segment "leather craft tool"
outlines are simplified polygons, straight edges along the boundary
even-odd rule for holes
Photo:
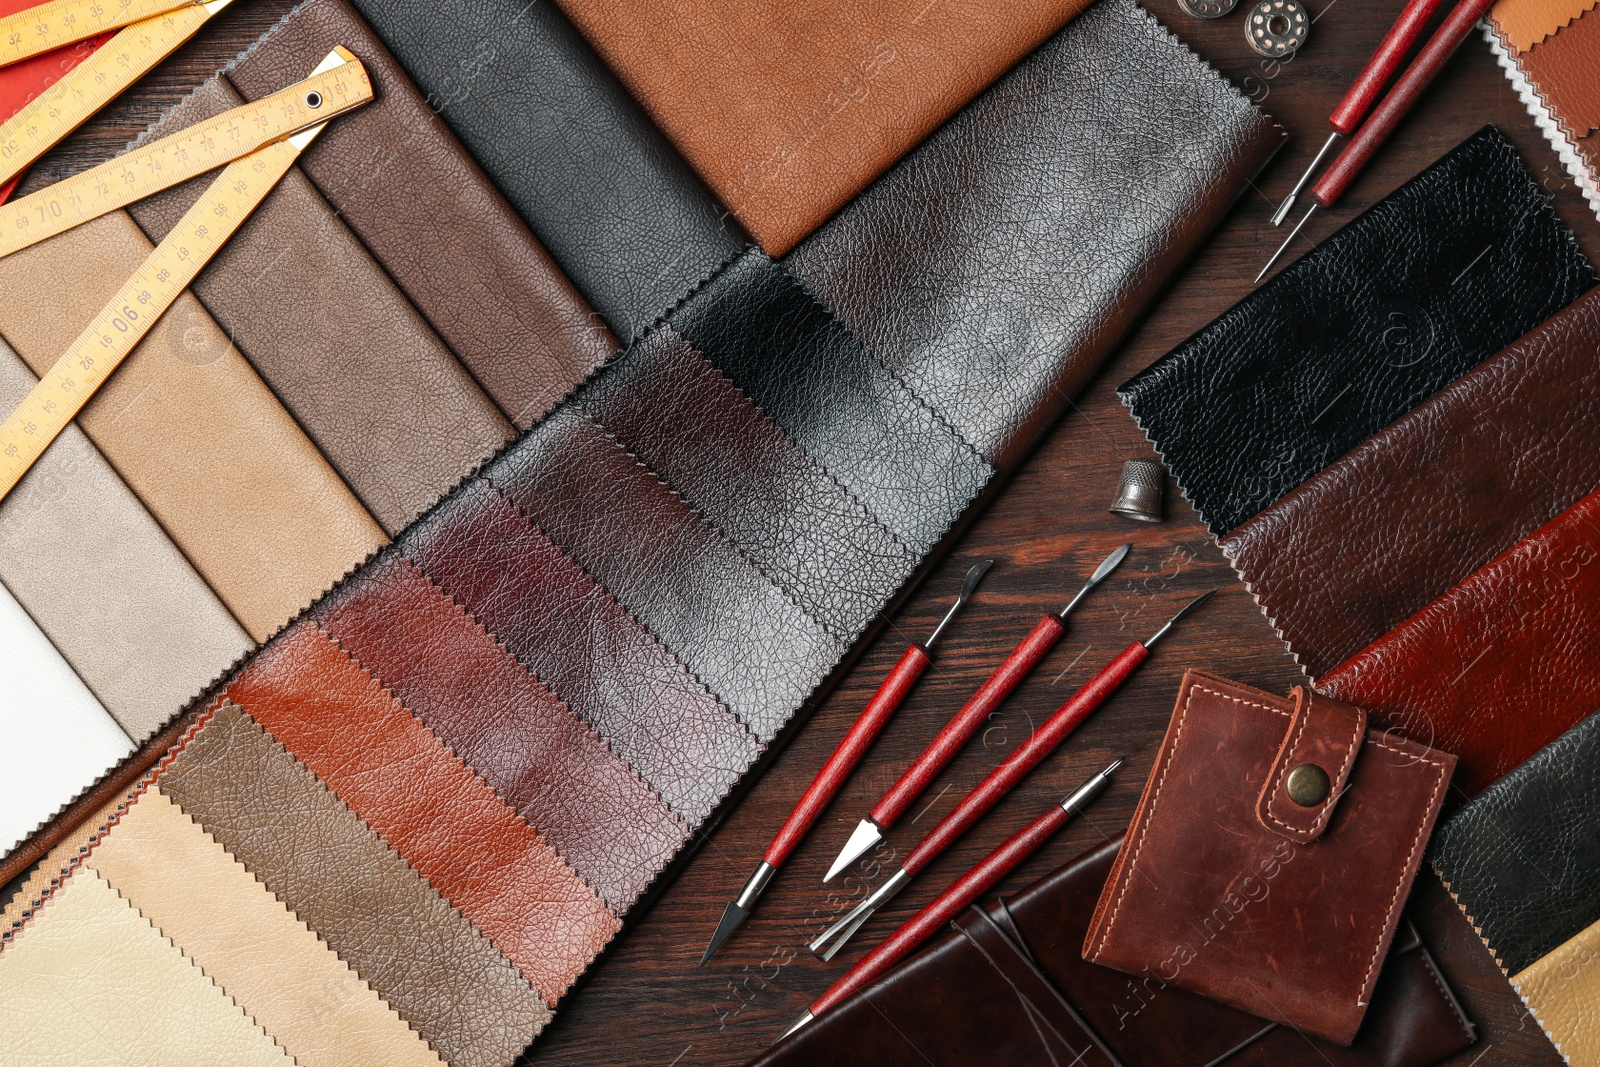
[[[700,962],[702,967],[745,920],[779,868],[806,835],[867,752],[867,750],[932,662],[931,648],[960,609],[968,602],[994,560],[985,560],[970,567],[959,595],[924,643],[912,642],[831,754],[766,850],[762,860],[739,894],[726,908]]]
[[[985,894],[1053,837],[1055,833],[1103,792],[1123,760],[1119,757],[1065,798],[1016,832],[960,877],[853,966],[821,995],[783,1035],[787,1036],[890,970]]]
[[[1152,523],[1163,521],[1164,469],[1159,463],[1147,460],[1129,460],[1124,465],[1120,478],[1118,494],[1109,508],[1108,512],[1136,521]]]
[[[321,123],[231,162],[64,353],[0,427],[0,500],[8,493],[97,390],[289,169],[326,123]],[[350,63],[366,79],[354,55],[339,47],[312,73],[319,74]]]
[[[180,8],[199,6],[192,0],[51,0],[0,19],[0,68],[94,36],[157,17]]]
[[[951,846],[1118,690],[1148,658],[1153,647],[1171,628],[1194,612],[1216,592],[1214,588],[1191,601],[1144,642],[1135,641],[1085,683],[976,787],[914,848],[893,875],[807,946],[825,960],[831,959],[872,914],[904,888],[920,872]]]
[[[861,820],[823,879],[827,883],[877,843],[951,761],[986,720],[999,707],[1065,635],[1067,617],[1096,585],[1105,579],[1126,557],[1132,546],[1126,543],[1108,555],[1064,609],[1054,614],[1046,614],[1019,643],[878,802],[866,818]]]

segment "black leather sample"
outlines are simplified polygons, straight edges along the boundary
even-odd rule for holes
[[[570,278],[626,345],[747,242],[736,224],[553,3],[514,0],[354,0],[356,6]]]
[[[1123,386],[1120,394],[1216,537],[1225,535],[1451,381],[1570,302],[1595,283],[1594,273],[1505,137],[1487,126]]]
[[[1443,881],[1507,972],[1514,975],[1600,918],[1600,714],[1590,716],[1488,788],[1441,825],[1434,838],[1430,858]]]
[[[928,552],[995,473],[990,464],[804,290],[786,269],[757,249],[751,249],[705,286],[672,316],[672,326],[721,370],[918,555]]]

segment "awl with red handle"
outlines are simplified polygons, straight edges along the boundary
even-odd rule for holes
[[[957,613],[970,599],[994,560],[984,560],[969,569],[958,597],[924,643],[912,642],[826,761],[767,848],[762,860],[739,894],[726,908],[700,962],[702,967],[745,920],[779,868],[802,841],[932,661],[931,649]]]
[[[823,879],[827,883],[876,844],[952,760],[980,727],[1060,641],[1066,632],[1066,619],[1090,591],[1103,580],[1127,557],[1132,544],[1124,544],[1107,556],[1067,606],[1057,613],[1044,615],[1030,631],[871,810],[868,816],[860,821]]]

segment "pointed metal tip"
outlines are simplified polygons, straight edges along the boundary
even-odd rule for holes
[[[1123,757],[1118,757],[1100,773],[1108,776],[1114,773],[1125,761]]]
[[[815,1018],[811,1011],[807,1010],[779,1037],[780,1041],[790,1036],[810,1023]]]
[[[735,902],[730,902],[726,907],[714,933],[699,963],[702,968],[742,924],[751,912]]]
[[[1057,613],[1057,618],[1064,622],[1085,596],[1099,584],[1123,562],[1133,547],[1131,543],[1125,543],[1114,550],[1104,559],[1068,604]]]
[[[1271,224],[1275,227],[1280,226],[1294,206],[1298,196],[1298,192],[1291,192],[1281,203],[1275,211],[1271,218]]]
[[[1259,283],[1284,254],[1301,231],[1317,210],[1318,205],[1314,202],[1295,226],[1255,278],[1254,282]]]
[[[864,818],[859,822],[823,879],[824,884],[829,882],[852,864],[863,854],[882,840],[882,833],[878,826],[869,818]]]
[[[970,600],[983,577],[994,564],[995,560],[985,559],[969,568],[958,597],[947,611],[923,645],[925,650],[932,646],[962,607]]]
[[[1214,588],[1193,599],[1173,616],[1149,639],[1142,642],[1147,650],[1151,648],[1177,624],[1185,619],[1196,611],[1217,592],[1219,588]]]

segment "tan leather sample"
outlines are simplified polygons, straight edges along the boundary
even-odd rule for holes
[[[1597,0],[1500,0],[1490,8],[1488,17],[1514,53],[1524,52],[1534,47],[1594,6]]]
[[[84,862],[169,939],[303,1067],[434,1065],[442,1061],[339,957],[156,786],[140,795]]]
[[[97,449],[75,425],[67,427],[0,506],[0,578],[131,739],[139,743],[253,646],[248,636]],[[0,343],[0,408],[11,410],[38,380],[15,353]],[[81,551],[81,539],[92,534],[98,538],[93,551]]]
[[[1556,121],[1573,139],[1581,139],[1600,128],[1600,43],[1600,11],[1590,9],[1539,46],[1518,57],[1518,62]]]
[[[654,0],[558,0],[565,11],[744,226],[772,256],[780,256],[1081,9],[1088,0],[1037,0],[1023,5],[985,0],[875,0],[871,4],[842,0],[691,0],[667,5]]]
[[[47,899],[57,891],[118,813],[127,796],[118,796],[91,813],[45,855],[21,883],[0,916],[0,949]]]
[[[1547,1034],[1571,1067],[1600,1067],[1600,921],[1583,930],[1514,976],[1512,982]]]
[[[298,761],[237,706],[225,701],[165,768],[159,786],[306,923],[455,1067],[507,1067],[551,1016],[545,1001],[484,937]]]
[[[185,294],[174,304],[79,416],[78,422],[247,631],[258,641],[268,636],[385,540],[381,530],[192,295]],[[0,260],[0,333],[38,375],[47,370],[148,254],[152,246],[127,215],[118,211]]]
[[[0,1061],[11,1067],[70,1064],[74,1067],[193,1067],[200,1064],[227,1064],[231,1067],[291,1067],[293,1061],[191,962],[94,872],[80,870],[0,954]]]

